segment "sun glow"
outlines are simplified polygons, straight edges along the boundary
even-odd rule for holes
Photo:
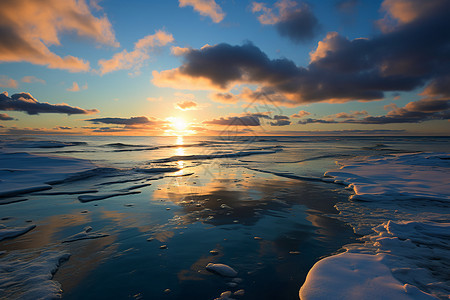
[[[168,135],[184,136],[189,135],[195,134],[195,131],[189,129],[190,124],[186,122],[183,118],[177,117],[170,117],[166,119],[171,123],[169,124],[170,128],[164,132]]]

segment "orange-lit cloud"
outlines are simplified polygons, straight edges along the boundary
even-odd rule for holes
[[[21,80],[22,82],[27,83],[37,83],[46,84],[46,81],[42,79],[40,79],[34,76],[24,76]]]
[[[73,82],[72,86],[66,89],[67,91],[76,92],[80,91],[81,90],[86,90],[88,87],[87,83],[80,88],[77,82]]]
[[[185,111],[186,110],[196,110],[199,108],[198,104],[194,101],[180,101],[175,104],[175,108]]]
[[[182,7],[188,6],[192,6],[194,10],[200,13],[200,15],[209,17],[214,21],[212,22],[218,23],[222,21],[225,16],[225,13],[223,13],[222,8],[214,1],[216,0],[179,0],[179,6]]]
[[[90,38],[99,43],[114,46],[119,45],[115,38],[111,25],[107,17],[95,17],[91,12],[89,7],[84,0],[68,0],[64,1],[56,0],[42,0],[38,1],[20,0],[0,1],[0,29],[2,33],[0,37],[0,62],[17,62],[24,61],[39,65],[44,65],[52,69],[64,69],[72,72],[89,71],[89,62],[73,56],[61,57],[51,51],[48,47],[52,45],[61,46],[59,36],[64,32],[74,32],[81,37]]]
[[[9,116],[9,115],[4,113],[0,113],[0,120],[4,121],[13,120],[14,120],[14,118]]]
[[[100,67],[99,72],[102,75],[114,71],[126,69],[133,69],[134,72],[138,72],[140,68],[146,60],[150,58],[149,53],[156,47],[161,47],[166,45],[174,41],[172,34],[166,32],[161,30],[157,30],[155,34],[146,36],[135,43],[134,51],[129,52],[126,50],[115,54],[111,59],[107,60],[101,59],[98,63]]]
[[[227,90],[213,83],[209,78],[203,77],[194,77],[187,74],[182,73],[179,68],[168,70],[164,70],[160,72],[156,71],[151,72],[153,77],[151,81],[155,86],[162,87],[169,87],[177,89],[198,90],[213,90],[222,91]]]
[[[18,86],[18,82],[15,80],[5,75],[0,75],[0,87],[7,88],[17,88]]]
[[[297,114],[295,114],[291,115],[291,118],[301,118],[306,116],[311,115],[311,113],[304,110],[299,111]]]
[[[171,49],[171,53],[176,56],[181,56],[190,51],[191,49],[191,48],[175,46],[172,46]]]

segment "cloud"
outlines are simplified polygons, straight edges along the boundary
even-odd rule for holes
[[[34,76],[24,76],[21,80],[22,82],[27,83],[37,83],[46,84],[46,81],[42,79],[40,79]]]
[[[9,116],[9,115],[4,113],[0,113],[0,120],[4,121],[13,120],[15,119]]]
[[[209,96],[210,99],[216,102],[223,103],[236,103],[240,101],[239,97],[236,96],[236,95],[229,93],[213,93],[209,94]]]
[[[288,116],[279,115],[275,115],[273,118],[273,120],[276,122],[270,122],[270,125],[273,126],[286,126],[291,124],[291,121],[290,121]]]
[[[99,43],[114,46],[119,46],[107,16],[97,17],[92,14],[85,0],[69,0],[65,1],[53,0],[30,1],[26,0],[16,0],[12,1],[0,1],[0,62],[20,62],[24,61],[39,65],[44,65],[52,69],[63,69],[73,72],[88,71],[90,67],[87,61],[70,55],[62,57],[52,52],[48,47],[52,45],[61,45],[59,36],[64,32],[75,32],[78,36],[92,39]]]
[[[275,26],[280,35],[285,36],[297,43],[310,40],[316,36],[320,29],[320,26],[318,21],[306,3],[288,0],[280,0],[275,3],[275,7],[278,11],[278,14],[274,12],[274,8],[268,8],[264,3],[254,2],[252,4],[252,13],[261,13],[258,17],[259,22],[266,25],[270,24]]]
[[[79,89],[78,83],[74,82],[73,81],[72,87],[66,89],[67,91],[76,92],[80,90],[80,87]]]
[[[80,91],[81,90],[86,90],[88,88],[88,84],[86,83],[80,88],[77,82],[73,82],[72,86],[66,89],[67,91],[76,92]]]
[[[194,101],[180,101],[175,104],[175,108],[185,111],[186,110],[197,110],[198,108],[198,104]]]
[[[163,96],[162,98],[161,96],[157,98],[155,97],[147,97],[146,100],[152,102],[161,101],[163,100]]]
[[[234,114],[227,116],[211,120],[203,121],[203,124],[210,125],[234,126],[262,126],[261,119],[273,120],[277,120],[273,123],[278,123],[277,121],[283,122],[288,117],[284,116],[276,116],[275,115],[273,119],[270,115],[271,112],[264,112],[260,113],[252,113]],[[277,124],[272,126],[278,126]]]
[[[95,124],[102,124],[100,123],[106,124],[127,125],[143,125],[141,124],[151,125],[158,124],[158,122],[155,118],[150,119],[144,116],[143,116],[138,117],[123,118],[115,117],[107,117],[103,118],[87,119],[85,121],[91,122]]]
[[[225,16],[225,13],[223,13],[222,8],[214,1],[216,0],[179,0],[179,7],[192,6],[194,10],[200,13],[200,15],[209,17],[214,21],[212,22],[218,23],[222,21]]]
[[[288,58],[271,59],[257,47],[251,43],[235,46],[224,43],[186,51],[183,56],[184,62],[179,68],[153,73],[153,83],[158,86],[181,88],[213,90],[222,93],[228,92],[237,85],[248,84],[257,85],[260,90],[271,91],[272,95],[278,95],[278,104],[295,105],[319,102],[341,103],[354,100],[365,101],[379,100],[384,98],[386,92],[413,91],[424,86],[428,94],[447,94],[450,78],[450,36],[450,18],[446,15],[450,8],[450,2],[446,0],[432,0],[433,5],[421,12],[420,5],[421,1],[410,1],[414,14],[407,18],[389,10],[386,14],[396,16],[396,22],[389,31],[384,31],[370,38],[359,38],[351,40],[336,33],[328,33],[311,54],[311,61],[307,67],[298,66]],[[384,3],[403,2],[407,0],[392,0]],[[383,18],[380,23],[388,23]]]
[[[185,48],[177,46],[172,46],[171,49],[171,53],[176,56],[181,56],[190,51],[191,48]]]
[[[235,126],[260,126],[261,124],[259,118],[252,116],[243,116],[239,117],[220,117],[219,119],[215,119],[208,121],[204,121],[203,123],[207,125],[214,125]]]
[[[327,117],[323,119],[311,119],[301,120],[297,123],[302,125],[314,123],[330,124],[334,123],[349,124],[383,124],[406,123],[419,123],[432,120],[450,120],[450,100],[426,99],[422,99],[417,101],[411,102],[400,108],[395,105],[394,106],[390,105],[386,108],[391,109],[385,116],[369,116],[366,111],[347,113],[341,113]]]
[[[301,118],[306,116],[311,115],[311,113],[303,110],[300,111],[296,114],[291,115],[291,118]]]
[[[298,121],[298,124],[304,125],[314,123],[329,124],[340,123],[334,120],[316,119],[309,118],[307,119]]]
[[[18,86],[18,82],[15,80],[5,75],[0,75],[0,87],[7,88],[17,88]]]
[[[6,92],[0,93],[0,110],[7,111],[21,111],[25,112],[30,115],[36,115],[40,113],[58,113],[70,115],[75,114],[91,114],[99,112],[97,109],[90,109],[88,110],[77,107],[75,107],[65,104],[57,104],[41,103],[36,100],[31,94],[23,92],[21,93],[13,94],[10,98]]]
[[[359,4],[360,0],[340,0],[336,3],[336,7],[340,12],[347,13],[353,13],[357,5]]]
[[[155,34],[146,36],[135,43],[134,51],[129,52],[126,50],[115,54],[111,59],[107,60],[102,59],[98,61],[100,68],[98,71],[101,75],[114,71],[126,69],[133,69],[134,72],[138,72],[146,60],[150,58],[149,53],[155,49],[155,48],[164,46],[174,41],[173,35],[162,30],[158,30]]]

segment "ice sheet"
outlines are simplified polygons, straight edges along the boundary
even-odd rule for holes
[[[65,178],[72,174],[89,170],[96,167],[89,161],[72,158],[44,156],[25,153],[0,153],[0,197],[8,197],[31,192],[52,189],[48,182],[60,180]]]
[[[376,200],[384,198],[408,199],[415,198],[439,199],[450,200],[450,191],[449,187],[450,177],[450,154],[446,153],[417,153],[413,154],[399,154],[386,157],[372,157],[356,160],[341,161],[342,167],[338,170],[328,171],[324,175],[333,177],[334,182],[339,183],[347,184],[354,189],[355,193],[353,199]]]

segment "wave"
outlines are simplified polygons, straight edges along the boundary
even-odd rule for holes
[[[151,163],[164,163],[177,161],[198,160],[214,159],[221,158],[241,157],[253,155],[264,154],[270,154],[278,152],[282,150],[281,147],[273,150],[251,151],[244,151],[224,153],[217,152],[209,154],[187,155],[174,156],[166,158],[159,159],[151,161]]]
[[[3,145],[4,147],[15,148],[59,148],[77,146],[83,146],[88,144],[85,142],[72,142],[50,141],[19,141],[17,142],[7,143]]]

